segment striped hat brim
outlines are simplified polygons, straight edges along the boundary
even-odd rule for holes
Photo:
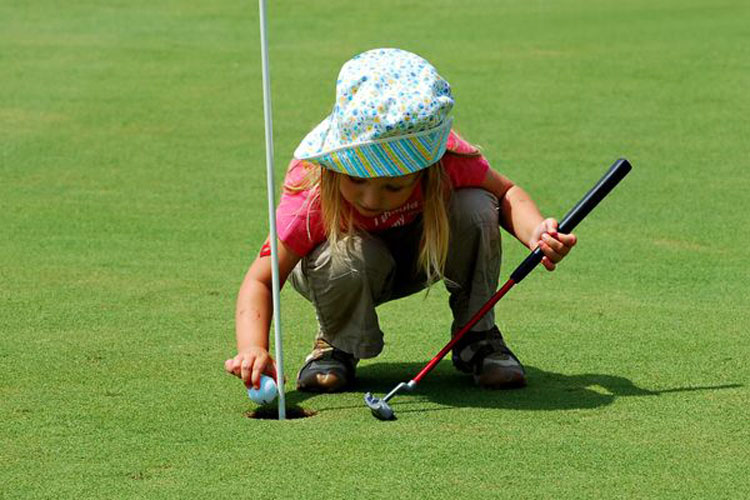
[[[437,162],[444,154],[453,119],[448,117],[437,127],[412,134],[350,145],[304,157],[294,155],[299,159],[314,162],[334,171],[361,178],[392,177],[407,175],[423,169]]]

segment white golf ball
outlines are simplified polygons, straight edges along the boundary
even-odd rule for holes
[[[261,405],[270,403],[275,400],[277,393],[277,385],[273,378],[263,375],[261,375],[260,388],[256,389],[251,386],[248,390],[248,395],[251,400],[257,404]]]

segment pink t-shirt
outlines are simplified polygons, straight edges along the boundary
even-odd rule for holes
[[[319,199],[313,189],[290,192],[284,188],[276,214],[278,238],[298,255],[305,256],[326,239],[322,221]],[[473,187],[479,186],[483,181],[489,168],[487,160],[472,146],[451,130],[448,140],[446,152],[442,158],[442,164],[450,179],[452,188]],[[365,217],[354,210],[355,221],[368,232],[377,232],[411,223],[423,211],[422,192],[418,185],[407,202],[398,208],[372,217]],[[296,185],[305,177],[306,171],[304,161],[292,160],[285,178],[284,185]]]

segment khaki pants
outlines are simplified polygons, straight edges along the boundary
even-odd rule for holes
[[[289,277],[294,288],[314,305],[319,324],[319,335],[332,345],[358,358],[376,357],[383,349],[383,333],[380,329],[376,309],[380,304],[418,292],[425,288],[425,275],[417,270],[416,264],[422,224],[419,218],[411,224],[377,233],[356,234],[350,237],[348,243],[342,242],[342,259],[332,258],[330,245],[325,241],[300,261]],[[484,190],[472,188],[454,191],[449,205],[450,235],[449,250],[445,270],[445,285],[450,295],[449,303],[453,314],[453,332],[464,325],[471,317],[497,290],[501,254],[497,197]],[[474,327],[477,332],[494,327],[494,311],[490,310]]]

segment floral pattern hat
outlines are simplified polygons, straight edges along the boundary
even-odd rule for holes
[[[454,103],[449,85],[426,60],[412,53],[398,49],[383,48],[371,50],[355,56],[341,67],[336,86],[336,103],[331,114],[308,134],[294,152],[295,158],[317,163],[331,170],[361,178],[402,176],[426,168],[440,159],[445,151],[452,120],[448,115]]]

